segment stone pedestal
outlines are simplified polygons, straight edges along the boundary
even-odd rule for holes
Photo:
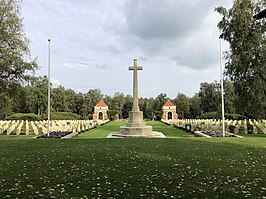
[[[150,126],[146,126],[144,121],[143,120],[143,112],[141,111],[130,111],[129,114],[129,118],[128,122],[126,126],[122,126],[121,125],[120,130],[121,131],[112,133],[106,138],[116,138],[135,137],[139,137],[158,138],[165,138],[165,135],[162,133],[153,131],[152,127]]]
[[[125,126],[121,126],[120,129],[121,134],[126,135],[138,135],[142,136],[147,135],[151,135],[152,133],[152,127],[150,126],[146,126],[143,120],[143,112],[141,111],[130,111],[129,113],[129,117],[128,124]]]
[[[141,111],[129,111],[129,118],[128,122],[127,127],[141,127],[145,126],[145,124],[143,120],[143,112]]]

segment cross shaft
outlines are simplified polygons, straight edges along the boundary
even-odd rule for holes
[[[134,61],[134,66],[130,66],[129,69],[129,70],[133,70],[134,71],[133,74],[133,104],[132,111],[140,111],[138,103],[138,75],[137,71],[140,70],[142,70],[142,67],[141,66],[137,66],[137,59],[132,60]]]

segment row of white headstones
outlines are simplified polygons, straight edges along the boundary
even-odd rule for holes
[[[8,135],[37,135],[46,134],[47,132],[47,125],[48,127],[47,121],[31,121],[25,120],[27,121],[19,120],[12,120],[10,121],[0,121],[0,136],[1,134]],[[50,125],[50,131],[70,131],[75,133],[78,132],[82,132],[94,128],[98,125],[103,125],[101,124],[105,123],[109,121],[96,121],[98,122],[91,120],[51,120]]]
[[[197,130],[203,131],[206,130],[222,131],[222,120],[202,119],[179,119],[177,120],[161,120],[165,123],[167,123],[183,129],[186,130],[193,132]],[[250,120],[225,120],[225,131],[228,132],[236,134],[244,133],[245,134],[250,133],[250,132],[254,134],[266,134],[266,120],[258,120],[260,121],[248,119]]]

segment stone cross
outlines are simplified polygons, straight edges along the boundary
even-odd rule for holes
[[[129,70],[133,70],[134,71],[133,80],[133,106],[132,111],[140,111],[138,103],[138,77],[137,72],[138,70],[142,70],[142,67],[141,66],[137,66],[137,59],[132,60],[134,61],[134,66],[130,66],[129,69]]]

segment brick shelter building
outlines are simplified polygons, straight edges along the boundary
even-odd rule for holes
[[[163,115],[162,116],[162,120],[177,120],[178,118],[178,116],[176,112],[176,106],[168,99],[166,103],[162,106]]]
[[[103,100],[102,100],[97,104],[95,105],[94,110],[93,119],[94,121],[103,120],[108,120],[107,110],[109,110],[107,105],[105,104]]]

